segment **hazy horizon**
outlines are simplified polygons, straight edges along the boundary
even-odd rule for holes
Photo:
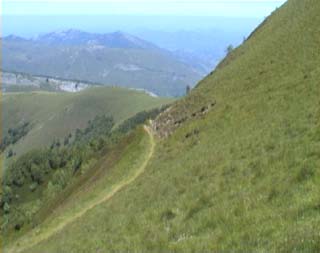
[[[191,0],[168,0],[164,1],[156,0],[134,0],[130,1],[126,0],[96,0],[92,1],[86,0],[77,1],[73,0],[4,0],[2,3],[2,36],[6,36],[10,34],[26,37],[32,37],[42,33],[70,29],[80,29],[88,32],[105,33],[119,30],[131,33],[139,33],[143,30],[173,32],[184,30],[190,31],[224,29],[231,31],[241,30],[243,27],[252,29],[258,25],[267,16],[286,1],[282,0],[263,1],[251,0],[230,0],[226,1],[216,0],[203,0],[199,1]]]
[[[286,0],[228,0],[224,1],[218,0],[130,0],[96,0],[92,1],[86,0],[63,0],[3,0],[3,15],[80,15],[86,14],[95,15],[161,15],[184,16],[211,16],[234,17],[260,17],[268,15],[277,7],[283,4]]]
[[[117,31],[121,31],[136,34],[148,31],[176,32],[187,31],[212,31],[225,29],[231,31],[237,32],[237,30],[241,30],[239,24],[241,24],[241,29],[252,30],[264,19],[260,18],[246,18],[208,17],[196,17],[186,16],[182,17],[164,16],[143,16],[123,15],[119,16],[113,15],[75,15],[71,16],[65,15],[46,16],[34,15],[7,15],[2,18],[3,25],[2,28],[2,36],[15,35],[28,38],[34,37],[40,34],[71,29],[75,29],[93,33],[108,33]],[[237,27],[233,27],[234,22],[238,24]]]

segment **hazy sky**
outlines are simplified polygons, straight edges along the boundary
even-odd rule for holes
[[[80,15],[84,14],[93,15],[107,15],[111,14],[116,15],[179,15],[183,16],[187,15],[202,16],[244,17],[261,17],[269,15],[274,9],[284,3],[286,0],[2,0],[2,15]]]

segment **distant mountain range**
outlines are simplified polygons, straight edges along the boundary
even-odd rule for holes
[[[168,51],[160,48],[151,43],[126,33],[118,32],[107,34],[97,34],[72,29],[63,31],[49,33],[40,35],[32,39],[27,39],[12,35],[2,38],[3,62],[3,69],[10,71],[23,72],[35,75],[46,75],[54,77],[94,82],[106,85],[112,85],[133,88],[140,88],[148,90],[162,96],[178,96],[184,94],[186,86],[193,86],[206,74],[202,67],[198,67],[188,63],[186,59]]]
[[[104,46],[110,48],[124,48],[147,49],[158,49],[158,47],[153,44],[143,40],[139,38],[126,33],[120,32],[120,31],[112,33],[107,34],[103,34],[89,33],[78,30],[72,29],[62,31],[49,33],[40,35],[34,39],[35,41],[49,44],[50,45],[99,45]]]

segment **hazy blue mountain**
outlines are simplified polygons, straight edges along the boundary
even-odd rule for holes
[[[68,30],[43,34],[34,38],[26,39],[15,36],[10,36],[3,38],[2,42],[3,62],[3,70],[21,72],[37,75],[44,75],[54,77],[77,80],[95,82],[101,84],[145,89],[158,95],[167,96],[176,96],[183,95],[187,86],[193,86],[207,73],[202,69],[196,67],[167,50],[161,49],[153,44],[128,34],[120,32],[105,34],[99,34],[83,32],[78,30]]]
[[[235,21],[242,25],[236,29],[231,26],[230,21],[222,24],[218,27],[208,29],[186,30],[167,31],[163,30],[143,30],[135,32],[138,36],[156,44],[160,47],[168,50],[172,52],[181,60],[185,62],[192,62],[194,67],[203,69],[206,72],[210,72],[226,54],[226,48],[230,45],[237,46],[243,42],[244,38],[248,36],[254,27],[259,21],[255,19],[244,20],[240,19]],[[217,27],[220,20],[217,20]]]
[[[105,34],[89,33],[74,29],[60,31],[44,34],[38,36],[33,40],[37,42],[50,44],[53,45],[100,45],[111,48],[130,48],[151,49],[155,49],[158,47],[150,43],[139,38],[126,33],[121,32],[117,32]]]

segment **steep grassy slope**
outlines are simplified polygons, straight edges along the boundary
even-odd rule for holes
[[[103,115],[107,114],[113,116],[116,122],[122,121],[141,111],[157,107],[170,101],[170,99],[154,98],[142,92],[138,92],[119,88],[93,88],[77,93],[58,93],[50,92],[18,93],[4,94],[2,98],[3,116],[5,120],[3,126],[3,132],[7,133],[9,128],[17,127],[24,122],[29,122],[31,128],[27,135],[10,148],[19,155],[34,148],[50,145],[54,139],[61,139],[74,132],[77,128],[81,129],[87,126],[88,121],[93,119],[97,115]]]
[[[82,184],[77,187],[73,184],[72,189],[68,189],[71,194],[61,196],[58,207],[52,215],[51,208],[47,207],[41,211],[38,215],[36,223],[44,219],[44,221],[37,229],[27,233],[20,239],[16,245],[8,250],[8,252],[18,252],[23,249],[27,249],[41,241],[57,233],[65,227],[85,214],[96,206],[110,199],[128,185],[135,181],[145,169],[154,151],[154,142],[152,134],[146,126],[143,130],[142,126],[125,138],[104,158],[91,170],[90,175],[88,173],[81,178]],[[41,230],[41,236],[38,235]],[[6,243],[9,238],[6,237]]]
[[[320,18],[320,3],[316,0],[290,0],[264,23],[245,44],[230,54],[214,73],[203,81],[187,98],[179,102],[158,119],[184,119],[177,130],[167,139],[158,141],[155,153],[144,174],[112,199],[96,207],[52,237],[25,252],[151,252],[320,252],[320,113],[319,88],[320,36],[319,30]],[[207,113],[206,106],[213,101],[215,105]]]

